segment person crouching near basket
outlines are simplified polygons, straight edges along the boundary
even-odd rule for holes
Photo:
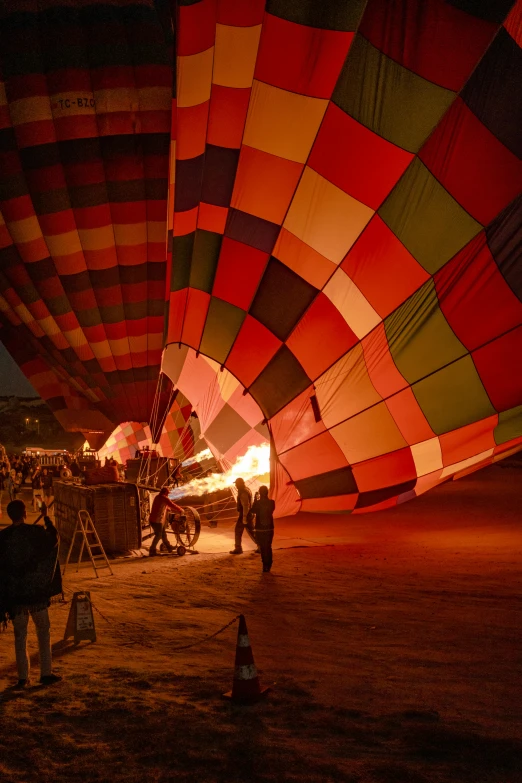
[[[183,509],[168,498],[168,487],[163,487],[159,493],[154,499],[150,513],[149,522],[154,532],[154,537],[149,550],[149,557],[157,555],[156,548],[160,540],[163,542],[169,553],[173,553],[173,548],[168,539],[166,530],[167,522],[166,514],[167,509],[178,512],[183,516],[181,518],[183,522],[186,518],[183,514]]]
[[[259,486],[259,494],[254,501],[251,510],[252,514],[255,515],[255,538],[260,550],[263,567],[263,572],[269,572],[272,566],[273,559],[272,552],[272,544],[274,533],[274,528],[273,513],[275,509],[275,502],[268,497],[268,488],[265,486]]]
[[[25,688],[29,682],[29,659],[27,653],[27,636],[29,615],[35,624],[38,642],[40,665],[40,684],[49,685],[62,680],[60,676],[52,673],[52,661],[50,637],[50,623],[48,611],[51,597],[62,592],[60,568],[58,562],[59,536],[49,516],[44,518],[45,527],[26,524],[26,507],[24,501],[14,500],[7,505],[7,513],[13,523],[0,532],[0,626],[6,627],[9,621],[13,623],[15,642],[15,653],[19,679],[16,688]]]

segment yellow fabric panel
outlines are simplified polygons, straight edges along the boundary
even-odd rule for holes
[[[150,87],[139,88],[137,92],[139,100],[139,111],[169,111],[171,107],[172,91],[169,87],[149,86]]]
[[[274,256],[316,288],[321,290],[336,268],[335,264],[323,256],[286,229],[282,228],[280,232],[273,252]]]
[[[38,320],[41,327],[45,333],[50,337],[56,334],[60,333],[60,329],[53,316],[51,315],[45,317]]]
[[[104,359],[112,356],[111,347],[106,339],[98,342],[91,342],[91,347],[95,356],[99,360]]]
[[[132,224],[114,224],[114,235],[117,245],[122,246],[133,246],[145,244],[147,240],[147,230],[145,221],[140,223]]]
[[[64,256],[82,251],[82,246],[77,230],[76,230],[54,235],[49,235],[45,237],[49,252],[53,256]]]
[[[78,229],[78,234],[80,239],[81,247],[87,251],[102,250],[114,246],[114,233],[111,225],[110,225],[89,229]]]
[[[32,315],[26,306],[26,305],[21,302],[12,308],[17,314],[22,322],[28,325],[35,321],[34,317]],[[43,332],[40,328],[42,335],[43,337]]]
[[[26,243],[42,238],[42,232],[36,215],[31,215],[31,216],[23,219],[9,222],[8,227],[9,232],[14,243]]]
[[[380,322],[381,318],[358,288],[345,273],[342,269],[338,269],[323,290],[325,294],[339,311],[354,333],[361,339],[365,336]]]
[[[341,262],[349,249],[354,243],[374,213],[372,209],[366,206],[347,194],[311,169],[306,167],[284,224],[286,228],[324,256],[337,264]]]
[[[316,394],[322,419],[326,427],[330,428],[367,408],[380,402],[382,398],[374,388],[367,371],[362,346],[358,344],[315,381]]]
[[[181,56],[177,57],[177,104],[180,108],[198,105],[210,99],[213,62],[214,46],[205,51],[194,55]]]
[[[443,468],[443,464],[441,448],[439,439],[436,437],[411,446],[411,450],[417,472],[417,476],[423,476]]]
[[[79,327],[72,330],[66,331],[63,333],[69,344],[72,347],[76,350],[86,346],[90,347],[88,342],[82,329]],[[92,354],[91,350],[88,352]]]
[[[403,448],[407,445],[387,407],[383,402],[338,425],[331,430],[332,435],[351,464],[363,461]]]
[[[254,80],[243,141],[247,145],[296,162],[305,163],[328,104],[327,100],[313,98],[289,92]]]
[[[92,91],[79,91],[71,92],[61,92],[50,96],[52,113],[54,118],[68,117],[72,115],[96,115],[95,96]],[[78,105],[78,99],[80,99],[80,105]]]
[[[252,84],[258,48],[262,25],[250,27],[238,27],[216,24],[215,53],[213,75],[213,82],[218,85],[237,88],[249,88]]]
[[[50,103],[48,96],[34,96],[10,102],[9,109],[12,124],[15,126],[27,123],[46,120],[52,120],[53,116]]]

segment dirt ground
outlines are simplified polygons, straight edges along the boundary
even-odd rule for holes
[[[197,556],[125,559],[114,563],[114,574],[95,579],[90,565],[68,571],[64,579],[68,601],[75,590],[91,590],[98,641],[77,645],[62,642],[69,603],[50,607],[56,671],[65,679],[48,689],[35,684],[22,692],[11,690],[16,678],[12,630],[0,635],[0,772],[1,783],[110,783],[296,781],[363,783],[519,783],[522,779],[521,589],[522,583],[522,470],[496,465],[387,512],[356,516],[305,515],[278,521],[273,572],[262,574],[259,557],[251,552],[233,558],[231,527],[203,528]],[[213,639],[202,641],[240,613],[244,613],[261,684],[273,687],[267,699],[247,708],[220,698],[232,686],[237,622]],[[39,675],[34,655],[34,683]],[[31,629],[31,651],[37,650]]]

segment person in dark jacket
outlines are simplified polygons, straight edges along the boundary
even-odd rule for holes
[[[274,533],[274,528],[273,513],[275,509],[275,501],[268,498],[268,488],[265,486],[261,486],[251,509],[252,513],[255,517],[255,537],[261,553],[263,568],[263,572],[269,572],[272,566],[273,559],[272,550],[272,544]]]
[[[253,526],[253,517],[251,512],[252,500],[252,494],[249,488],[247,487],[243,478],[237,478],[234,482],[238,493],[237,498],[237,503],[238,519],[235,526],[235,548],[229,552],[234,555],[243,553],[242,544],[242,537],[245,527],[248,533],[254,542],[256,542]]]
[[[40,683],[47,685],[57,682],[62,678],[52,672],[52,661],[50,637],[50,624],[48,610],[51,597],[62,593],[60,569],[58,563],[58,533],[49,517],[44,517],[45,528],[26,524],[26,509],[24,501],[16,500],[8,504],[7,512],[13,524],[0,532],[0,622],[5,627],[10,620],[13,624],[15,641],[15,652],[19,679],[16,687],[23,689],[29,682],[29,659],[27,653],[27,639],[28,621],[30,615],[36,627],[40,661]]]

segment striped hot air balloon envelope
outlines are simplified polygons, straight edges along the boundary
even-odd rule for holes
[[[253,446],[271,448],[271,490],[279,514],[303,511],[365,511],[386,508],[522,448],[522,50],[522,0],[195,0],[14,0],[3,5],[0,25],[0,338],[66,429],[83,431],[100,446],[117,426],[129,421],[161,430],[173,389],[178,389],[196,410],[204,439],[225,467]]]

